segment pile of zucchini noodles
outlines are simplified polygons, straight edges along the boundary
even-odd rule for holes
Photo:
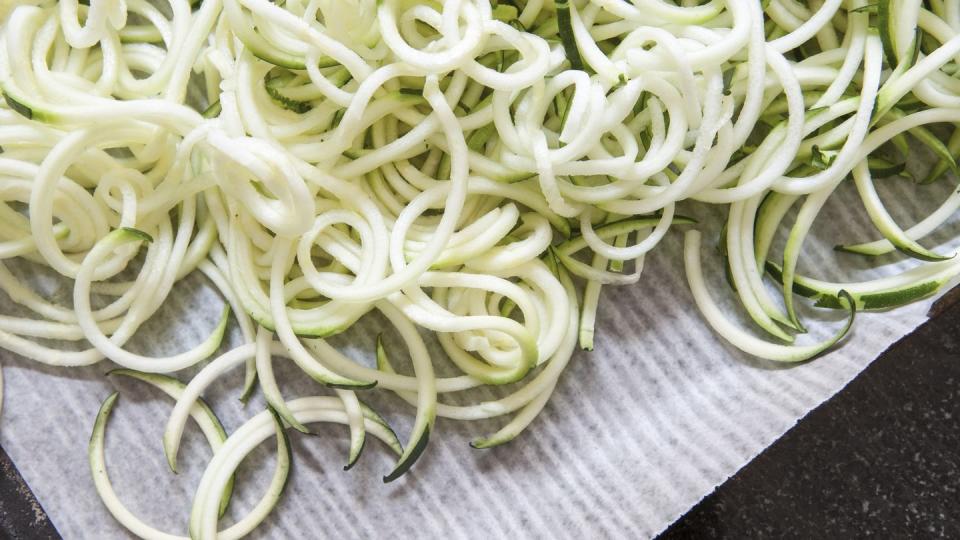
[[[55,366],[84,366],[108,359],[121,368],[112,372],[152,384],[176,400],[162,442],[172,468],[187,419],[194,418],[215,451],[196,493],[189,527],[192,538],[243,537],[266,517],[282,493],[292,459],[284,427],[305,431],[311,422],[349,424],[351,465],[371,434],[400,456],[387,482],[406,472],[424,449],[436,417],[472,420],[512,415],[499,431],[471,443],[481,449],[514,439],[540,413],[577,346],[591,349],[600,287],[638,282],[646,255],[671,231],[685,231],[684,268],[697,305],[716,333],[749,354],[784,363],[810,359],[836,344],[848,332],[855,310],[891,308],[929,296],[960,274],[960,260],[920,245],[960,208],[957,190],[935,211],[905,230],[886,212],[873,178],[903,175],[910,148],[922,143],[938,160],[920,182],[953,181],[960,139],[960,0],[709,0],[444,0],[158,0],[16,0],[0,6],[0,83],[6,103],[0,110],[0,257],[44,265],[72,283],[72,303],[56,304],[0,262],[0,289],[34,317],[0,316],[0,346],[30,359]],[[797,274],[801,248],[822,207],[849,177],[882,239],[840,248],[869,258],[899,250],[917,263],[896,275],[857,283],[835,283]],[[123,347],[176,289],[177,281],[198,270],[220,291],[228,307],[205,341],[172,357],[147,357]],[[745,312],[769,337],[757,338],[720,310],[700,268],[701,231],[675,207],[686,200],[725,206],[724,231],[705,231],[720,242],[728,280]],[[399,374],[379,341],[375,369],[347,357],[325,341],[375,310],[405,342],[414,373]],[[252,449],[275,435],[280,459],[262,501],[243,519],[218,533],[237,466]],[[244,397],[259,389],[270,406],[228,436],[200,394],[221,375],[242,365],[246,371]],[[104,434],[116,393],[103,403],[90,444],[90,463],[97,489],[115,519],[139,536],[170,539],[126,510],[111,488],[104,459]],[[820,343],[793,344],[805,328],[797,314],[795,294],[849,313],[848,323]],[[403,445],[381,416],[360,399],[373,386],[393,392],[416,407],[415,422]],[[273,372],[273,358],[286,358],[337,394],[286,400]],[[503,398],[464,406],[439,403],[438,395],[521,381]],[[229,320],[239,325],[245,344],[216,356]],[[431,357],[418,329],[433,331],[447,359]],[[789,230],[782,258],[770,260],[775,237]],[[203,366],[187,385],[165,374]],[[452,362],[460,376],[436,377],[437,362]]]

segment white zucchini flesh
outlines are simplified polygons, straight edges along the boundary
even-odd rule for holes
[[[187,418],[196,418],[216,453],[196,494],[190,536],[236,538],[251,531],[279,500],[291,461],[285,428],[306,432],[311,421],[332,421],[350,426],[347,469],[356,463],[369,435],[383,440],[398,457],[385,482],[408,472],[438,433],[436,417],[471,421],[512,415],[499,430],[471,442],[478,449],[504,444],[527,429],[546,405],[576,350],[602,345],[601,292],[652,278],[643,263],[678,231],[685,231],[684,271],[698,309],[716,334],[752,356],[790,363],[808,360],[843,342],[859,310],[886,310],[934,295],[960,276],[952,225],[960,205],[960,189],[912,226],[903,228],[885,206],[879,184],[885,175],[905,174],[912,139],[937,157],[926,180],[956,183],[960,150],[960,9],[952,2],[825,0],[809,6],[794,2],[557,1],[331,2],[236,0],[148,2],[39,0],[0,7],[0,290],[29,315],[0,315],[0,347],[38,362],[64,367],[113,362],[125,374],[159,387],[177,400],[164,431],[163,450],[173,471]],[[861,196],[853,207],[876,227],[880,240],[856,244],[842,237],[839,258],[900,253],[914,265],[867,281],[829,281],[801,273],[804,243],[845,182]],[[135,354],[126,346],[195,269],[207,277],[225,300],[221,317],[204,339],[164,358]],[[223,489],[248,451],[273,434],[278,436],[278,467],[261,503],[238,524],[218,532]],[[228,438],[200,397],[213,383],[243,364],[242,400],[261,390],[269,407]],[[97,488],[120,523],[144,537],[172,538],[126,511],[110,489],[102,448],[113,396],[99,414],[89,453]],[[377,339],[375,368],[326,341],[369,315],[384,318],[406,355]],[[363,402],[365,392],[394,392],[415,409],[404,446],[381,415]],[[845,325],[820,343],[804,344],[800,302],[851,313]],[[748,319],[769,338],[755,336],[720,309],[706,273],[723,271]],[[329,388],[336,396],[295,398],[274,372],[274,362],[290,360],[299,375]],[[68,304],[46,298],[20,262],[44,266],[71,286]],[[517,383],[500,398],[450,406],[447,394]],[[721,238],[722,268],[700,258],[703,234]],[[704,204],[728,212],[722,231],[698,220]],[[233,319],[243,343],[221,352]],[[184,386],[166,375],[194,368],[196,375]],[[434,334],[442,354],[429,354],[423,332]],[[392,364],[407,355],[413,370]],[[437,370],[448,359],[453,375]]]

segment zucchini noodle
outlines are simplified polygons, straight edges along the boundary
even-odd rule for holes
[[[638,283],[647,257],[679,229],[684,235],[683,265],[696,305],[716,334],[750,355],[787,364],[809,360],[842,343],[859,311],[890,309],[931,296],[960,277],[960,259],[930,241],[960,210],[960,189],[912,226],[897,224],[875,187],[881,178],[905,174],[912,141],[936,157],[924,181],[955,182],[960,151],[960,0],[821,0],[810,5],[788,1],[542,0],[285,0],[17,0],[0,4],[0,287],[24,315],[0,315],[0,348],[54,366],[82,366],[108,360],[121,368],[113,372],[157,387],[175,400],[162,444],[172,471],[189,417],[199,424],[214,454],[196,490],[189,538],[238,538],[251,532],[277,504],[294,459],[286,428],[309,432],[311,422],[336,422],[350,427],[349,469],[372,434],[398,456],[387,483],[408,472],[437,433],[436,419],[477,420],[512,415],[497,432],[471,441],[476,449],[510,442],[536,420],[578,348],[593,350],[603,286]],[[854,187],[878,239],[840,246],[838,257],[876,257],[896,251],[914,264],[890,276],[844,283],[800,273],[803,246],[827,203],[844,183]],[[203,340],[165,358],[135,354],[125,347],[195,269],[224,297],[223,315]],[[233,526],[222,525],[237,468],[247,455],[272,436],[278,449],[274,476],[257,506]],[[120,502],[107,474],[103,444],[116,393],[103,402],[88,449],[94,484],[109,511],[133,533],[144,538],[182,538],[147,525]],[[243,365],[243,400],[260,388],[268,406],[229,436],[201,396],[211,384]],[[405,346],[394,352],[378,337],[372,368],[326,341],[374,311]],[[363,399],[365,392],[393,392],[415,409],[412,427],[402,440]],[[287,397],[272,362],[284,358],[335,395]],[[806,336],[800,303],[846,312],[846,321],[818,341]],[[42,265],[72,286],[68,305],[46,297],[19,265]],[[700,259],[705,234],[720,245],[722,268]],[[721,232],[700,219],[710,204],[727,212]],[[735,297],[743,314],[726,313],[717,299],[724,292]],[[234,320],[243,343],[221,351]],[[724,272],[733,292],[718,290],[709,279]],[[184,384],[171,375],[191,367],[200,369]],[[496,397],[471,390],[511,384]],[[409,356],[409,375],[394,362]],[[774,249],[781,231],[786,238],[782,253]]]

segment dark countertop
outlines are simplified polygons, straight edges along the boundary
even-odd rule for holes
[[[716,538],[856,538],[861,537],[902,538],[960,538],[960,287],[937,303],[928,322],[889,349],[846,388],[815,410],[661,535],[660,540]],[[0,538],[25,539],[51,539],[60,537],[0,447]]]
[[[5,539],[43,540],[52,539],[59,539],[60,535],[49,521],[43,510],[5,452],[0,447],[0,538]]]

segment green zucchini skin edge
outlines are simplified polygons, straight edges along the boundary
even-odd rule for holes
[[[937,292],[945,283],[940,280],[931,280],[905,287],[872,293],[854,294],[847,293],[856,303],[858,309],[866,311],[885,310],[903,306],[931,296]],[[794,283],[793,292],[807,298],[814,300],[816,307],[835,309],[845,309],[840,296],[828,291],[819,290],[805,285],[800,278]],[[771,277],[782,284],[782,273],[780,267],[769,260],[766,264],[766,270]]]
[[[398,463],[392,472],[383,477],[383,482],[388,483],[392,482],[400,477],[410,469],[422,454],[427,447],[431,430],[429,425],[424,429],[423,433],[417,440],[407,459]]]
[[[389,483],[395,480],[407,472],[419,458],[425,450],[429,440],[429,437],[435,418],[435,403],[433,409],[429,414],[431,417],[427,422],[419,436],[410,448],[408,454],[405,449],[400,453],[401,459],[395,466],[394,470],[383,478],[384,483]],[[376,361],[377,369],[386,372],[395,373],[390,363],[388,356],[383,345],[382,337],[382,333],[377,335],[376,344]]]

